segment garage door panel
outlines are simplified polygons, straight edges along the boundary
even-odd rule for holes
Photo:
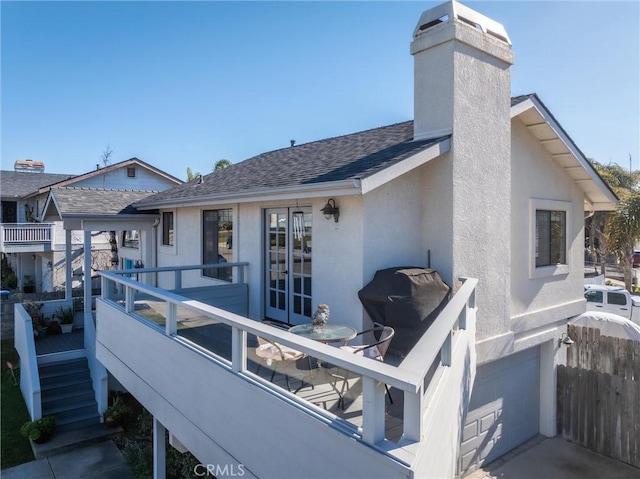
[[[459,467],[462,472],[471,472],[485,463],[491,462],[538,433],[539,399],[539,349],[538,347],[478,367],[468,413],[465,422],[461,444]]]

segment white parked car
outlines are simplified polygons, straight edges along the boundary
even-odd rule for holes
[[[599,329],[601,335],[605,336],[616,337],[624,339],[630,339],[636,341],[640,341],[640,326],[627,319],[615,314],[603,312],[588,312],[580,315],[569,321],[568,324],[572,324],[587,327]]]
[[[612,313],[623,317],[639,325],[640,325],[640,296],[634,295],[622,287],[616,286],[606,286],[591,284],[585,285],[585,297],[587,301],[587,311],[602,312]]]

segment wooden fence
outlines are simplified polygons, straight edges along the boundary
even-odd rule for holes
[[[569,326],[569,336],[576,342],[567,349],[567,366],[558,366],[557,396],[558,404],[558,431],[563,437],[592,450],[640,468],[640,342],[600,336],[599,330],[574,326]]]

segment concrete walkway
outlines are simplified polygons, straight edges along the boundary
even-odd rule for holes
[[[1,471],[1,479],[77,479],[81,478],[88,479],[134,479],[134,475],[117,446],[110,440],[64,453],[12,467]]]
[[[549,438],[539,436],[485,467],[468,475],[463,479],[539,479],[543,478],[554,479],[640,479],[640,470],[617,460],[611,459],[586,449],[559,437]]]

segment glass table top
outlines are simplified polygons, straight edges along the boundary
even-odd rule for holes
[[[322,342],[336,342],[340,341],[345,342],[356,337],[356,330],[348,326],[337,324],[328,323],[321,327],[315,327],[311,324],[304,324],[295,326],[289,329],[289,332],[306,338]]]

